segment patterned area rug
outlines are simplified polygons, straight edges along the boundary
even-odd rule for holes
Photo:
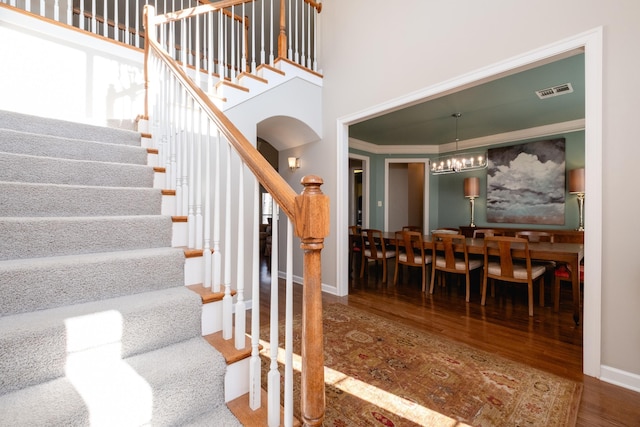
[[[581,384],[427,333],[391,322],[383,318],[340,304],[329,304],[324,307],[326,410],[324,425],[333,427],[370,426],[398,427],[403,426],[446,426],[461,425],[484,426],[575,426],[582,388]],[[300,354],[300,332],[301,319],[297,317],[294,323],[294,354]],[[269,364],[268,343],[262,351],[262,374],[266,380]],[[295,407],[299,412],[299,372],[294,371]],[[283,332],[279,347],[283,347]],[[262,337],[270,336],[265,332]]]

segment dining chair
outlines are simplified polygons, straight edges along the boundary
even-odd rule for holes
[[[519,231],[515,233],[515,237],[523,238],[527,239],[530,243],[547,242],[554,243],[554,235],[551,233],[543,231],[531,230],[525,230],[523,231]],[[545,261],[543,262],[538,262],[538,264],[544,265],[546,269],[546,275],[550,284],[556,269],[556,261]],[[539,293],[539,297],[540,305],[544,307],[545,295],[544,287],[540,286]]]
[[[542,231],[532,230],[525,230],[523,231],[519,231],[515,233],[515,237],[526,238],[530,242],[547,242],[554,243],[554,235],[551,233]]]
[[[431,263],[432,259],[431,255],[425,252],[423,238],[421,232],[404,230],[395,232],[396,252],[394,279],[394,285],[396,285],[401,266],[413,267],[417,267],[421,268],[421,279],[422,291],[426,292],[427,265]]]
[[[433,294],[435,281],[436,272],[440,271],[444,275],[447,273],[451,273],[465,276],[466,292],[466,302],[470,302],[470,272],[482,268],[483,260],[469,257],[465,236],[461,234],[441,233],[432,233],[432,267],[430,287],[430,294]]]
[[[436,233],[456,234],[461,234],[461,233],[459,228],[447,227],[441,227],[437,229],[431,231],[432,236]]]
[[[474,230],[473,234],[473,238],[483,238],[487,236],[500,236],[504,234],[504,232],[500,230],[484,228],[485,229],[478,229]]]
[[[529,316],[533,316],[533,283],[536,279],[540,281],[540,286],[544,287],[544,274],[546,270],[544,266],[532,263],[529,250],[529,243],[527,239],[515,237],[499,236],[486,236],[484,239],[484,274],[482,286],[482,296],[481,305],[485,306],[487,285],[488,280],[527,284],[527,287]],[[525,251],[523,259],[514,258],[513,254],[514,249]],[[490,258],[490,255],[497,255],[497,260]]]
[[[349,226],[349,272],[350,276],[353,268],[354,258],[359,258],[362,262],[362,235],[361,237],[362,228],[357,225]]]
[[[378,262],[381,261],[383,268],[383,283],[387,283],[388,259],[396,257],[396,251],[393,249],[388,249],[381,230],[373,229],[363,229],[361,234],[362,238],[362,262],[360,274],[360,278],[363,278],[366,270],[370,261],[374,262],[377,271]]]
[[[559,311],[560,298],[561,282],[572,282],[572,272],[568,265],[564,264],[560,264],[555,270],[554,277],[555,278],[554,285],[554,313]],[[579,267],[579,277],[580,283],[583,287],[584,281],[584,265],[582,262]]]
[[[423,227],[411,225],[407,225],[402,227],[402,231],[412,231],[421,232]]]

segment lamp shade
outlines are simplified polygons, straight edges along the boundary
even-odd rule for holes
[[[464,197],[478,197],[480,194],[480,183],[478,177],[464,178]]]
[[[585,168],[579,168],[575,169],[569,171],[569,192],[573,194],[580,193],[585,193]]]

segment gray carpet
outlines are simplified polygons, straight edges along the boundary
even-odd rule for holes
[[[0,426],[69,425],[240,426],[224,403],[225,359],[201,337],[201,299],[184,286],[184,252],[171,246],[171,217],[161,216],[161,191],[153,188],[153,168],[146,165],[146,150],[140,147],[139,133],[78,124],[0,111],[0,295]]]

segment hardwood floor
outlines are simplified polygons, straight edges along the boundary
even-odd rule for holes
[[[415,328],[441,335],[563,377],[583,383],[584,388],[577,421],[577,426],[640,426],[640,394],[629,390],[606,383],[582,374],[582,327],[574,325],[573,319],[570,288],[563,288],[559,313],[553,313],[550,285],[546,286],[546,307],[539,307],[536,297],[533,318],[528,316],[526,289],[514,287],[504,288],[497,286],[494,299],[488,296],[486,306],[481,306],[478,280],[472,280],[471,303],[465,303],[464,285],[454,282],[446,288],[437,286],[433,295],[421,293],[419,270],[406,272],[396,287],[392,285],[393,267],[389,273],[390,281],[386,284],[381,283],[381,267],[376,281],[376,271],[372,266],[363,280],[356,278],[350,281],[350,294],[344,298],[323,294],[324,304],[335,302],[358,308]],[[261,279],[261,301],[269,303],[269,269],[263,264]],[[299,313],[303,287],[296,285],[294,289],[295,313]],[[268,321],[268,307],[261,303],[261,324]],[[279,291],[284,292],[284,284]]]

